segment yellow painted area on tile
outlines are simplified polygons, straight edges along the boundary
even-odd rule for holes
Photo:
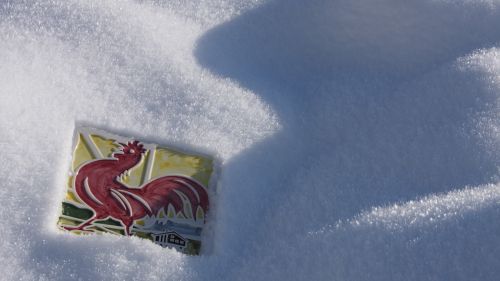
[[[101,153],[104,157],[111,157],[113,151],[119,147],[121,146],[113,139],[107,139],[101,136],[93,134],[94,135],[90,135],[91,140],[92,140]]]
[[[175,212],[171,209],[169,208],[167,216],[169,218],[174,218],[175,214]]]
[[[71,176],[68,176],[67,182],[67,186],[68,188],[72,188],[73,186],[73,176],[69,175]]]
[[[202,209],[203,208],[198,207],[196,213],[196,217],[197,221],[199,219],[203,219],[204,217],[204,213]]]
[[[73,155],[72,172],[76,171],[79,167],[83,163],[93,159],[92,155],[84,141],[83,137],[80,133],[78,139],[76,146],[75,144],[75,149]]]
[[[59,217],[58,224],[58,225],[75,226],[80,224],[80,222],[75,221],[61,217]]]
[[[152,178],[156,178],[162,176],[172,174],[180,174],[192,177],[207,187],[212,173],[212,160],[204,157],[191,155],[164,148],[157,148],[154,157],[154,165],[152,169]]]
[[[170,149],[160,147],[156,149],[154,155],[148,150],[144,155],[139,164],[129,171],[129,174],[123,178],[123,182],[130,186],[142,186],[144,180],[146,164],[151,154],[154,157],[151,169],[151,178],[156,178],[167,175],[178,174],[189,176],[198,181],[205,186],[208,186],[213,169],[213,160],[209,158],[184,153]],[[94,159],[88,146],[94,144],[87,144],[81,133],[78,138],[73,155],[73,161],[72,165],[73,171],[76,171],[80,165]],[[106,138],[96,134],[91,134],[90,138],[95,145],[106,158],[111,157],[113,151],[120,147],[114,139]],[[72,178],[68,177],[68,187],[73,186]]]
[[[75,202],[80,204],[85,205],[84,202],[80,201],[76,195],[75,195],[73,191],[69,191],[68,189],[66,196],[66,200],[70,201],[71,202]]]

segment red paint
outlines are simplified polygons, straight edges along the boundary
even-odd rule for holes
[[[81,166],[76,173],[74,187],[79,198],[94,211],[94,216],[78,226],[73,227],[65,226],[66,230],[83,230],[97,220],[102,220],[110,217],[121,222],[124,227],[126,235],[130,235],[130,229],[134,221],[149,215],[156,215],[162,207],[167,209],[168,205],[172,205],[176,213],[183,210],[184,204],[178,192],[184,194],[188,199],[192,209],[192,213],[195,220],[197,207],[200,206],[206,214],[209,205],[208,195],[204,187],[190,178],[181,176],[166,176],[152,180],[141,187],[128,187],[118,181],[118,177],[128,170],[139,164],[143,155],[146,151],[138,141],[134,141],[127,144],[122,144],[121,150],[112,154],[113,158],[93,161]]]

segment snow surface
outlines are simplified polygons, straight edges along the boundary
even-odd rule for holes
[[[0,219],[5,223],[0,230],[0,280],[474,280],[499,280],[500,258],[500,0],[336,0],[297,0],[87,1],[6,1],[0,2]],[[80,237],[59,232],[55,226],[70,156],[71,137],[75,121],[160,143],[169,143],[211,153],[221,159],[221,185],[212,215],[213,237],[204,237],[209,248],[199,257],[186,256],[139,239],[107,235]]]

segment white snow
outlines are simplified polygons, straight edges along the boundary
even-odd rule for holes
[[[499,280],[500,251],[500,0],[377,0],[299,1],[295,0],[85,1],[39,1],[2,1],[0,5],[0,216],[5,225],[0,230],[0,280]],[[107,235],[79,237],[58,231],[55,225],[69,161],[72,132],[76,122],[159,143],[181,146],[213,154],[221,160],[221,184],[212,214],[213,237],[204,237],[211,250],[198,257],[186,256],[139,239]]]

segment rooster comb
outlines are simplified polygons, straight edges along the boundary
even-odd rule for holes
[[[132,153],[137,152],[142,153],[146,151],[144,148],[143,143],[142,145],[139,141],[133,140],[135,141],[130,141],[126,144],[122,143],[118,143],[122,146],[121,150],[125,153]]]

